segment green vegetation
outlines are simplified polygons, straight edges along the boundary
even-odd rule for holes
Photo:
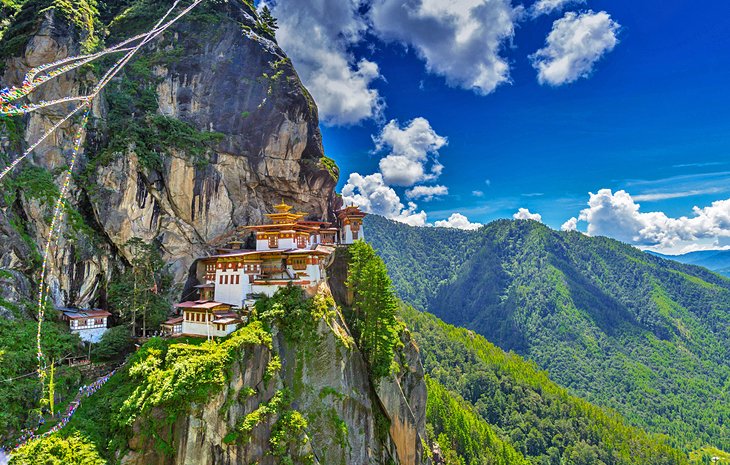
[[[457,395],[451,393],[433,379],[427,378],[428,393],[427,416],[429,435],[435,439],[444,454],[448,459],[448,464],[463,465],[493,464],[498,465],[530,465],[528,461],[507,442],[498,437],[491,426],[472,409],[474,408]]]
[[[727,383],[730,376],[730,281],[701,268],[664,260],[610,239],[555,231],[533,221],[497,221],[473,232],[431,228],[413,228],[368,215],[365,226],[369,239],[385,260],[399,294],[410,303],[427,303],[424,308],[449,323],[473,329],[505,350],[514,350],[549,371],[552,379],[587,401],[619,411],[630,423],[651,432],[669,434],[671,444],[688,452],[709,445],[730,451],[730,406]]]
[[[375,382],[385,376],[398,369],[394,361],[395,350],[400,344],[400,333],[404,326],[396,319],[397,301],[384,263],[369,244],[363,241],[356,241],[349,249],[350,258],[348,270],[347,285],[353,294],[353,302],[349,313],[352,332],[358,342],[358,346],[363,353],[368,364],[371,377]]]
[[[148,244],[138,238],[132,238],[125,245],[132,255],[130,267],[114,279],[108,286],[110,308],[114,313],[118,314],[121,320],[129,324],[132,335],[136,335],[138,327],[145,336],[149,329],[158,327],[166,318],[170,310],[168,295],[172,285],[172,276],[169,271],[169,267],[164,261],[158,247],[154,244]]]
[[[493,463],[469,460],[480,451],[479,444],[484,444],[484,451],[499,451],[505,449],[495,437],[503,438],[533,464],[620,465],[687,464],[686,455],[668,446],[665,437],[652,437],[634,427],[628,426],[618,414],[603,410],[573,396],[550,380],[547,374],[515,354],[505,352],[471,331],[447,325],[431,315],[419,312],[409,307],[402,307],[401,312],[420,347],[425,369],[430,376],[427,418],[437,436],[443,432],[448,436],[455,451],[469,463]],[[478,440],[468,432],[480,431]],[[482,421],[488,422],[495,431],[490,430]],[[447,391],[458,393],[464,400]]]
[[[269,326],[276,325],[289,342],[302,342],[315,337],[316,329],[321,316],[315,311],[316,303],[315,299],[307,299],[301,287],[290,285],[278,290],[271,298],[264,296],[256,302],[255,309],[259,318]]]
[[[0,321],[0,403],[3,407],[0,411],[0,441],[8,439],[7,435],[12,435],[22,429],[36,425],[41,412],[38,408],[41,395],[37,374],[36,343],[37,322],[30,320],[10,320],[3,318]],[[76,354],[80,344],[78,336],[70,334],[64,325],[55,322],[50,313],[43,327],[42,343],[48,362],[61,360],[64,356]],[[56,367],[54,388],[57,404],[70,401],[76,393],[76,389],[82,377],[77,368]]]
[[[265,4],[258,16],[259,16],[256,26],[274,39],[276,31],[278,28],[277,19],[274,17],[268,7]]]
[[[339,168],[334,160],[324,155],[320,160],[320,164],[328,171],[333,180],[337,181],[339,178]]]
[[[47,465],[106,465],[106,461],[101,458],[93,443],[79,434],[75,434],[66,438],[53,436],[40,441],[33,441],[22,447],[14,453],[10,461],[10,465],[36,465],[40,464]]]
[[[121,325],[110,328],[106,331],[99,342],[94,346],[92,354],[93,358],[99,360],[112,360],[119,359],[130,353],[134,350],[134,342],[130,334],[130,329],[125,325]]]
[[[139,419],[146,427],[141,429],[148,439],[152,439],[159,451],[172,453],[170,441],[164,434],[180,415],[189,411],[193,403],[207,402],[210,396],[225,389],[232,363],[248,353],[247,349],[258,345],[271,346],[271,337],[260,322],[254,322],[240,329],[221,342],[206,342],[200,339],[169,341],[153,338],[133,355],[126,367],[112,377],[95,395],[85,399],[70,422],[57,436],[70,437],[77,433],[91,441],[103,457],[109,460],[127,449],[133,423]]]

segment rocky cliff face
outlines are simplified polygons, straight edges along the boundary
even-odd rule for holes
[[[229,433],[264,405],[270,405],[283,388],[292,396],[291,408],[302,414],[307,423],[304,438],[289,445],[289,456],[294,458],[294,463],[312,463],[326,465],[350,465],[383,464],[419,465],[427,463],[424,454],[426,387],[417,349],[407,333],[403,334],[404,349],[400,361],[404,367],[399,374],[382,380],[375,389],[369,380],[365,362],[353,342],[341,314],[337,312],[333,317],[321,319],[314,338],[294,343],[275,331],[271,350],[261,346],[248,350],[233,364],[228,387],[205,404],[193,406],[191,413],[178,419],[173,428],[163,433],[165,442],[173,445],[173,452],[165,454],[154,447],[154,439],[139,426],[129,444],[130,448],[120,462],[125,465],[229,465],[255,463],[266,465],[284,462],[272,453],[271,438],[281,414],[274,414],[257,423],[246,440],[235,439]],[[267,368],[275,356],[281,361],[281,368],[277,375],[267,380]]]
[[[195,258],[208,252],[216,237],[237,226],[262,222],[271,205],[283,199],[314,218],[328,218],[335,207],[336,169],[324,158],[316,107],[282,50],[260,26],[254,10],[244,1],[206,2],[143,51],[95,103],[92,122],[68,207],[67,226],[52,250],[50,292],[57,305],[103,304],[105,288],[114,271],[130,260],[124,244],[134,236],[159,245],[179,284],[183,282]],[[68,164],[71,140],[78,123],[68,122],[4,183],[0,219],[0,267],[8,271],[0,286],[17,291],[2,294],[6,300],[17,301],[30,296],[38,266],[38,253],[48,236],[49,215],[61,168]],[[28,68],[79,53],[86,33],[68,22],[58,10],[50,9],[30,29],[20,55],[6,59],[2,85],[17,85]],[[67,108],[60,106],[24,118],[1,121],[3,151],[15,156],[54,124]],[[112,42],[134,34],[141,24],[151,23],[168,8],[168,2],[138,1],[128,10],[108,13]],[[72,72],[41,88],[33,101],[86,93],[104,66]],[[116,3],[127,7],[130,2],[112,2],[106,6],[113,10]]]

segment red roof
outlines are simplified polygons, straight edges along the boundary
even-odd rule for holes
[[[98,309],[92,310],[84,310],[71,309],[63,311],[64,317],[70,320],[82,319],[95,318],[102,318],[111,316],[111,313],[107,311]]]
[[[174,325],[182,323],[183,319],[183,317],[181,316],[179,317],[172,318],[162,323],[165,325]]]

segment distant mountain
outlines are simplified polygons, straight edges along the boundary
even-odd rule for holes
[[[497,460],[506,455],[494,452],[514,449],[532,464],[562,464],[663,465],[688,463],[686,455],[666,445],[666,437],[656,437],[629,426],[617,413],[604,410],[569,394],[535,366],[514,353],[506,353],[472,331],[445,324],[434,316],[406,306],[400,311],[420,349],[428,379],[427,424],[445,455],[458,454],[466,464],[490,463],[515,465],[525,463],[515,453],[506,461]]]
[[[708,250],[706,251],[697,251],[679,255],[666,255],[654,252],[647,252],[666,259],[677,261],[682,263],[700,266],[704,267],[721,274],[730,277],[730,250]]]
[[[386,262],[400,297],[452,324],[472,329],[507,351],[511,349],[549,371],[551,378],[577,395],[599,405],[616,409],[634,424],[653,432],[669,434],[677,446],[698,447],[707,444],[730,450],[730,281],[705,269],[652,256],[620,242],[602,237],[589,237],[577,232],[559,232],[533,221],[496,221],[472,233],[438,228],[415,228],[370,215],[365,224],[367,237]]]

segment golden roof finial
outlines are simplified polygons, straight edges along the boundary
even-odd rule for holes
[[[282,200],[280,204],[275,206],[274,207],[277,212],[281,213],[285,213],[289,212],[292,208],[293,207],[285,203],[284,199],[282,197]]]

